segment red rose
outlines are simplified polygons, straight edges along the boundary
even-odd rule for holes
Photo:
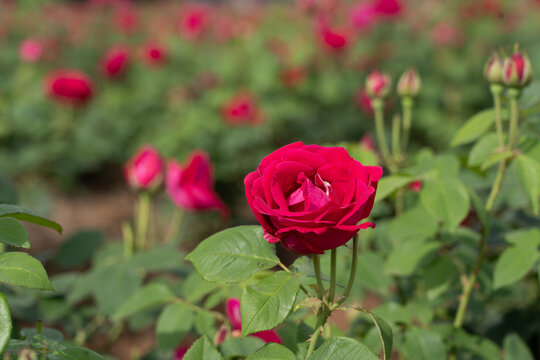
[[[193,41],[199,38],[202,34],[207,26],[209,19],[209,10],[206,6],[202,5],[189,5],[185,10],[186,12],[182,14],[178,26],[181,37],[189,41]]]
[[[124,174],[126,179],[132,188],[137,189],[155,189],[160,185],[163,179],[163,161],[158,151],[150,146],[143,146],[127,163],[124,169]]]
[[[324,147],[316,145],[305,145],[300,141],[280,148],[264,158],[256,171],[248,174],[244,181],[248,203],[263,228],[265,238],[272,243],[281,241],[284,246],[294,252],[302,254],[317,253],[322,254],[326,250],[333,249],[347,243],[359,230],[375,226],[375,223],[367,222],[358,225],[359,221],[369,216],[373,205],[378,181],[382,175],[382,167],[364,166],[352,158],[343,147]]]
[[[45,91],[50,97],[60,102],[70,105],[84,105],[92,98],[94,91],[94,86],[89,76],[82,71],[71,69],[60,69],[49,73],[45,80]]]
[[[239,93],[224,106],[222,111],[225,119],[229,124],[234,126],[248,124],[257,124],[261,122],[261,114],[254,98],[250,93]]]
[[[144,47],[143,53],[143,57],[146,63],[151,66],[159,66],[165,64],[167,61],[167,53],[165,49],[159,45],[155,44],[149,44]]]
[[[213,190],[213,184],[212,169],[210,161],[207,155],[203,152],[199,151],[194,151],[184,165],[180,165],[176,160],[170,160],[166,178],[166,188],[169,195],[172,200],[177,206],[190,210],[205,210],[216,209],[226,213],[227,209],[216,193]]]
[[[112,78],[117,78],[122,77],[125,73],[129,65],[130,61],[129,53],[127,49],[123,47],[114,47],[107,52],[102,59],[101,64],[102,73],[107,77]]]

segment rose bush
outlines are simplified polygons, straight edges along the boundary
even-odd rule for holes
[[[351,239],[359,230],[376,226],[371,222],[357,223],[369,216],[373,205],[378,182],[382,175],[382,168],[375,166],[364,166],[349,155],[345,149],[337,147],[324,147],[316,145],[305,145],[300,141],[280,148],[263,159],[257,170],[249,174],[245,180],[246,194],[249,205],[264,229],[265,237],[270,243],[281,242],[285,247],[294,252],[303,254],[318,253],[341,246]]]

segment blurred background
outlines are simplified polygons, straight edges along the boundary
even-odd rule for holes
[[[412,149],[423,147],[445,149],[456,128],[472,114],[492,105],[482,69],[492,50],[503,45],[508,51],[516,41],[527,51],[534,65],[540,58],[540,2],[531,0],[424,0],[406,1],[390,0],[208,1],[204,2],[95,0],[77,1],[0,0],[0,190],[3,202],[17,203],[60,222],[68,234],[80,228],[95,227],[114,235],[120,232],[118,224],[132,213],[133,194],[128,190],[123,177],[123,165],[142,144],[152,144],[166,157],[183,161],[194,148],[207,151],[215,168],[216,190],[232,210],[231,224],[254,221],[243,197],[243,177],[255,168],[263,156],[277,147],[296,140],[317,144],[357,143],[374,128],[369,101],[363,90],[366,75],[375,68],[388,73],[395,79],[411,66],[419,71],[423,84],[412,131]],[[46,247],[60,241],[57,235],[39,234],[34,240]],[[389,115],[399,110],[399,97],[391,95],[386,108]],[[207,215],[219,228],[224,226],[218,215]],[[208,230],[208,220],[196,223]]]

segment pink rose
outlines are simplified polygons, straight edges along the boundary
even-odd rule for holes
[[[247,175],[244,181],[248,203],[264,231],[264,236],[270,243],[281,242],[285,247],[294,252],[302,254],[317,253],[322,254],[326,250],[333,249],[347,243],[359,230],[375,226],[375,223],[367,222],[357,225],[359,221],[368,217],[373,206],[378,181],[382,175],[382,168],[375,166],[364,166],[350,156],[343,147],[324,147],[316,145],[305,145],[300,141],[283,147],[266,156],[261,162],[257,170]]]
[[[354,28],[361,30],[370,28],[377,19],[377,14],[374,5],[370,3],[360,3],[353,7],[350,14],[350,21]]]
[[[124,169],[124,174],[126,179],[132,188],[150,190],[157,188],[161,183],[163,179],[163,161],[157,150],[150,146],[143,146],[127,163]]]
[[[241,320],[241,314],[240,310],[241,306],[240,300],[236,298],[232,298],[227,301],[227,315],[233,331],[233,335],[240,332],[242,327]],[[267,343],[271,343],[272,342],[281,344],[282,340],[277,333],[273,330],[268,330],[250,334],[249,336],[257,337]]]
[[[212,174],[212,167],[208,157],[203,151],[195,151],[190,156],[186,163],[181,165],[175,160],[171,160],[168,167],[166,179],[166,188],[169,195],[172,200],[177,206],[190,210],[205,210],[216,209],[226,213],[228,208],[220,199],[213,189],[214,182]]]
[[[24,61],[30,63],[37,62],[41,57],[43,53],[43,44],[35,39],[27,38],[20,44],[19,49],[19,57]]]

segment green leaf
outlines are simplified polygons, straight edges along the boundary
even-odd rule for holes
[[[278,264],[279,260],[273,252],[273,248],[263,237],[261,226],[239,226],[233,228],[227,229],[211,236],[198,245],[196,249],[186,256],[186,259],[192,262],[198,272],[204,280],[219,282],[238,282],[246,280],[253,274],[258,271],[268,269]]]
[[[446,360],[446,351],[441,337],[438,333],[426,329],[412,328],[406,333],[405,349],[409,359],[422,360]]]
[[[173,349],[179,345],[184,337],[190,330],[194,321],[194,315],[192,310],[187,305],[180,303],[173,303],[164,308],[158,319],[156,330],[159,347],[162,349],[168,350]]]
[[[412,238],[415,239],[424,239],[432,236],[436,234],[438,227],[437,220],[427,211],[425,207],[420,204],[411,209],[406,211],[401,215],[389,221],[388,234],[392,237],[400,240]]]
[[[489,215],[485,208],[485,206],[481,199],[478,196],[472,189],[468,188],[468,193],[470,197],[473,207],[476,213],[482,224],[482,231],[486,237],[489,232],[491,226],[490,221]]]
[[[128,266],[148,272],[174,270],[179,268],[184,261],[183,259],[184,255],[173,246],[163,246],[161,247],[156,247],[146,251],[135,253],[128,262]]]
[[[511,157],[514,156],[514,152],[510,150],[507,150],[507,151],[491,153],[482,163],[480,168],[484,171],[491,167],[491,166]]]
[[[540,189],[540,163],[526,155],[520,154],[515,159],[512,164],[515,173],[524,192],[527,196],[530,202],[535,215],[539,215]]]
[[[390,195],[395,191],[400,188],[406,185],[415,179],[409,176],[399,175],[389,175],[391,176],[386,176],[381,179],[378,184],[377,191],[375,199],[375,203],[383,200]]]
[[[402,242],[397,247],[393,249],[386,261],[385,266],[385,270],[388,274],[404,276],[411,275],[415,270],[420,262],[425,256],[439,247],[438,243],[432,242],[426,242],[422,240],[410,240]]]
[[[194,271],[188,276],[183,285],[182,292],[187,300],[193,303],[195,303],[201,300],[205,296],[214,290],[218,289],[220,287],[220,283],[212,282],[202,279],[198,273]]]
[[[53,290],[48,278],[47,274],[41,263],[36,259],[25,253],[19,252],[10,252],[6,253],[0,254],[0,282],[7,283],[7,284],[31,288],[43,290]]]
[[[256,337],[250,336],[243,338],[238,338],[233,337],[226,340],[223,343],[220,347],[222,354],[227,358],[235,358],[239,357],[244,358],[249,355],[254,353],[265,345],[264,341]]]
[[[242,335],[245,336],[257,332],[271,329],[283,322],[290,312],[294,304],[299,288],[299,283],[292,275],[284,271],[280,271],[263,279],[256,284],[247,286],[243,293],[241,301]]]
[[[20,207],[15,205],[5,204],[0,204],[0,217],[11,217],[16,219],[33,223],[53,229],[61,233],[63,228],[57,223],[48,219],[36,215],[31,212]]]
[[[113,318],[117,320],[124,318],[136,313],[158,305],[162,305],[175,299],[175,296],[166,285],[159,283],[152,283],[145,286],[136,292],[123,304],[120,307],[115,314]]]
[[[276,343],[269,343],[264,346],[255,353],[248,356],[245,360],[296,360],[295,354],[285,347]]]
[[[65,348],[55,350],[55,353],[47,355],[47,358],[53,360],[105,360],[105,358],[98,354],[86,348],[70,346]]]
[[[13,247],[30,248],[29,237],[28,233],[23,225],[17,220],[13,218],[9,217],[0,218],[0,242]]]
[[[525,246],[515,246],[506,249],[498,259],[495,266],[494,273],[494,288],[499,288],[515,282],[519,280],[529,272],[540,256],[540,254],[536,249]]]
[[[356,360],[378,360],[379,358],[366,346],[351,338],[339,337],[331,337],[322,344],[313,354],[308,360],[327,360],[331,359]]]
[[[488,109],[478,113],[473,116],[459,129],[450,142],[450,146],[454,147],[472,142],[481,136],[490,129],[495,120],[495,113],[493,109]],[[508,116],[505,111],[502,116]]]
[[[498,137],[496,133],[488,133],[477,142],[476,142],[469,154],[468,161],[468,166],[480,166],[493,151],[498,148],[499,144]]]
[[[392,278],[384,272],[384,262],[380,254],[373,252],[363,252],[358,255],[358,259],[357,274],[356,278],[359,283],[381,294],[386,294],[389,288],[392,284]]]
[[[525,342],[516,333],[512,333],[505,336],[503,344],[504,352],[504,360],[535,360],[530,350]]]
[[[202,336],[206,336],[209,338],[214,338],[217,330],[215,325],[216,321],[214,317],[211,313],[207,312],[203,312],[201,311],[196,314],[195,324],[195,328],[198,334]]]
[[[114,263],[107,266],[102,264],[95,269],[91,274],[89,279],[81,280],[82,285],[88,286],[89,285],[97,303],[99,310],[106,315],[111,316],[142,286],[142,280],[137,272],[133,269],[128,267],[123,263]],[[80,288],[76,285],[74,291],[78,291],[80,296],[84,296],[84,287]],[[73,294],[70,294],[69,300],[73,301]]]
[[[435,217],[443,223],[444,228],[448,229],[452,229],[456,228],[469,212],[469,195],[466,187],[458,179],[446,179],[444,180],[427,181],[424,185],[420,195],[421,202],[428,211]]]
[[[452,261],[452,260],[447,257],[441,257],[428,267],[425,270],[423,278],[425,278],[427,298],[430,300],[434,300],[446,291],[447,291],[452,283],[457,280],[459,274],[458,270]]]
[[[97,248],[105,239],[102,233],[96,230],[85,230],[78,232],[68,238],[60,247],[53,261],[58,266],[62,268],[72,268],[83,265],[88,262]]]
[[[393,333],[391,328],[384,319],[379,316],[368,311],[367,313],[373,321],[377,329],[379,336],[381,340],[383,352],[383,360],[389,360],[392,352],[393,340]]]
[[[526,246],[532,248],[537,248],[540,244],[540,230],[537,228],[530,228],[530,229],[514,231],[509,233],[505,234],[505,239],[511,244],[518,246]]]
[[[196,341],[190,348],[184,356],[183,360],[223,360],[223,359],[219,352],[213,347],[211,343],[205,335]]]
[[[463,330],[459,330],[455,335],[454,341],[457,346],[465,349],[485,360],[501,360],[500,350],[498,346],[492,341],[486,338],[482,338],[478,336],[468,333]]]
[[[10,338],[12,329],[12,321],[9,307],[6,298],[0,292],[0,354],[2,354],[6,348]]]

